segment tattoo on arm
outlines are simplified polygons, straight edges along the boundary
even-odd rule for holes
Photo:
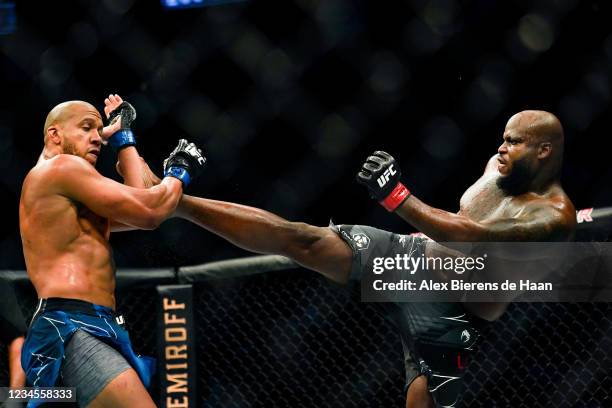
[[[562,212],[551,206],[546,207],[537,207],[517,219],[502,219],[489,221],[481,223],[485,229],[485,239],[488,241],[540,241],[561,240],[568,237],[569,226]]]

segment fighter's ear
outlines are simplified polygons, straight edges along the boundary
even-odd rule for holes
[[[552,153],[552,144],[549,142],[542,142],[544,143],[540,143],[538,150],[538,159],[543,159],[549,157]]]
[[[58,125],[54,124],[47,128],[46,135],[46,139],[52,143],[57,145],[61,144],[61,138],[59,134],[59,129]]]

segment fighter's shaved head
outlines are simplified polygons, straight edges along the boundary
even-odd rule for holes
[[[96,108],[92,105],[84,101],[75,100],[63,102],[57,105],[49,112],[45,121],[43,132],[45,144],[47,141],[47,130],[53,125],[62,123],[71,118],[74,114],[78,112],[79,108],[84,108],[92,111],[97,112]]]
[[[534,143],[549,142],[563,146],[564,135],[562,126],[558,118],[550,112],[538,110],[527,110],[518,113],[511,117],[508,124],[514,123],[520,129],[530,136],[530,142]]]
[[[542,166],[541,171],[553,177],[557,177],[561,171],[562,165],[564,146],[564,133],[563,128],[558,118],[553,114],[549,112],[540,110],[526,110],[513,115],[509,120],[506,127],[506,131],[524,136],[526,144],[537,149],[537,153],[542,155]]]

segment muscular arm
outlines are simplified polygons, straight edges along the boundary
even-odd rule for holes
[[[145,178],[145,171],[144,167],[146,164],[139,154],[135,146],[130,146],[119,150],[118,155],[117,170],[124,180],[125,185],[137,188],[148,188],[153,185],[147,185]]]
[[[326,227],[317,227],[302,223],[290,222],[264,210],[237,204],[194,197],[184,195],[174,215],[192,222],[226,239],[237,246],[252,252],[287,256],[303,266],[321,273],[330,279],[344,284],[348,279],[352,261],[352,252],[348,245],[333,231]]]
[[[119,149],[118,154],[117,170],[124,180],[124,184],[136,188],[147,188],[142,175],[144,171],[143,166],[144,162],[139,155],[135,146],[128,145]],[[122,98],[116,94],[110,94],[104,101],[105,104],[104,111],[106,118],[110,120],[111,114],[119,112],[119,116],[114,118],[107,126],[103,128],[100,134],[104,140],[111,140],[117,132],[122,129],[122,125],[123,116],[121,112],[133,112],[134,115],[126,114],[126,119],[130,122],[124,125],[129,127],[136,115],[134,109],[126,102],[127,106],[121,106],[124,102]]]
[[[144,168],[146,165],[140,156],[135,146],[129,146],[119,149],[116,169],[123,179],[125,185],[137,188],[148,188],[155,185],[151,183],[147,185],[144,173]],[[118,108],[123,102],[122,98],[118,95],[111,94],[105,100],[105,106],[104,111],[107,119],[109,119],[111,112]],[[104,139],[108,139],[121,128],[121,119],[112,122],[102,129],[101,135]],[[127,231],[137,229],[137,228],[120,222],[115,219],[110,219],[110,227],[112,232]]]
[[[182,185],[180,181],[171,177],[166,178],[158,185],[149,189],[139,189],[123,185],[100,175],[94,168],[85,161],[77,157],[68,155],[59,155],[48,164],[49,179],[55,192],[81,203],[100,216],[116,220],[120,223],[143,229],[154,229],[169,216],[175,210],[182,193]]]
[[[486,241],[538,241],[565,240],[571,235],[572,227],[572,212],[562,203],[550,199],[545,203],[535,204],[516,218],[493,219],[478,222],[461,215],[434,208],[411,196],[396,210],[397,214],[416,228],[436,241],[441,242]]]
[[[132,187],[148,189],[161,183],[161,181],[150,169],[147,163],[138,154],[134,147],[129,147],[119,151],[119,160],[117,163],[117,170],[124,179],[124,184]],[[112,218],[110,227],[112,232],[132,231],[139,228],[122,223]],[[128,151],[125,155],[121,153],[125,151]],[[134,149],[133,153],[128,150]]]

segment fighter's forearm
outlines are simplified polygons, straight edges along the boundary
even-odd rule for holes
[[[290,222],[278,216],[263,210],[243,205],[184,195],[177,208],[175,216],[188,220],[226,239],[238,247],[257,253],[276,254],[287,255],[288,249],[308,245],[310,236],[305,224]],[[313,235],[312,240],[319,239]]]
[[[132,187],[143,189],[147,189],[159,184],[161,181],[157,176],[153,174],[147,164],[139,154],[135,146],[130,146],[120,150],[118,154],[118,159],[116,167],[119,174],[123,177],[125,185]],[[114,219],[111,222],[111,232],[129,231],[140,228],[134,226],[119,222]]]
[[[115,211],[117,215],[116,220],[124,224],[143,229],[154,229],[173,214],[178,204],[182,194],[182,185],[180,181],[172,177],[166,177],[161,183],[149,189],[132,189],[129,199],[127,197],[120,203],[126,208],[120,208]]]
[[[544,208],[533,208],[529,211],[524,212],[520,218],[495,218],[494,220],[478,222],[462,215],[452,213],[432,207],[424,203],[414,196],[410,196],[396,211],[398,215],[419,230],[436,241],[441,242],[457,242],[496,241],[500,242],[513,241],[538,241],[565,240],[571,235],[572,227],[566,220],[562,213],[551,206]]]
[[[116,94],[111,94],[104,100],[105,106],[104,111],[105,115],[109,122],[102,130],[100,134],[117,153],[118,159],[116,168],[119,173],[124,179],[124,184],[131,187],[140,188],[145,188],[142,176],[141,161],[136,146],[136,139],[130,127],[136,116],[136,111],[133,106]]]
[[[124,184],[136,188],[148,188],[152,186],[146,185],[144,176],[145,172],[144,166],[144,162],[141,158],[135,146],[130,146],[119,150],[118,155],[117,169],[124,180]]]
[[[420,231],[434,240],[440,242],[453,242],[476,241],[485,240],[487,232],[485,228],[480,224],[464,216],[452,213],[432,207],[424,203],[416,197],[412,195],[395,211],[398,215]]]

